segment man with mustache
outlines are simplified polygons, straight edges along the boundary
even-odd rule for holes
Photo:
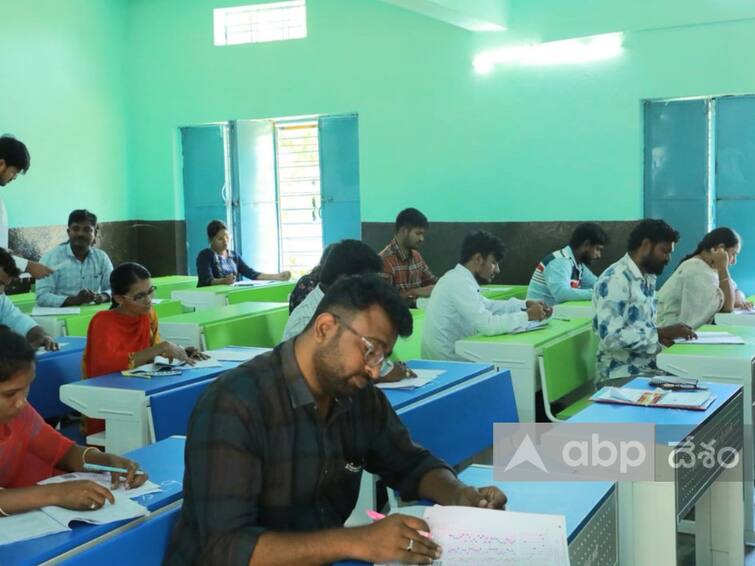
[[[587,222],[578,225],[573,232],[568,245],[561,249],[553,252],[544,257],[536,267],[529,283],[526,299],[542,301],[547,305],[551,306],[568,301],[589,300],[592,296],[592,290],[597,278],[589,268],[590,264],[601,257],[603,248],[608,243],[608,236],[600,226],[594,223]]]
[[[657,219],[644,219],[630,232],[627,254],[604,271],[596,283],[593,295],[594,316],[593,328],[598,338],[597,366],[600,380],[628,378],[657,372],[656,357],[663,345],[668,346],[677,338],[695,337],[694,331],[684,323],[663,327],[656,327],[656,279],[670,261],[674,246],[679,241],[679,233],[664,221]]]
[[[68,219],[68,241],[57,246],[43,255],[41,260],[43,264],[53,266],[54,272],[51,276],[36,282],[36,302],[39,306],[50,307],[75,306],[93,303],[98,304],[110,301],[110,277],[113,267],[110,259],[104,251],[94,247],[98,228],[96,215],[84,209],[78,209],[71,212]]]
[[[322,564],[355,558],[371,563],[399,562],[429,564],[443,552],[427,535],[428,525],[419,518],[396,514],[366,526],[347,528],[343,526],[356,504],[363,469],[379,476],[406,499],[424,499],[446,504],[502,509],[507,499],[496,487],[475,488],[461,483],[448,465],[415,443],[380,389],[373,386],[383,360],[390,355],[398,335],[407,337],[412,331],[412,316],[400,295],[377,274],[342,277],[329,288],[304,332],[218,378],[200,398],[190,419],[185,454],[184,501],[165,562],[169,566],[192,564],[232,566]]]

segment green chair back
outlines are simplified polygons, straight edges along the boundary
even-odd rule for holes
[[[228,304],[235,304],[247,302],[283,302],[288,303],[288,297],[295,287],[295,282],[287,282],[280,284],[276,284],[268,286],[244,288],[235,289],[229,292],[227,296]]]
[[[232,345],[242,346],[275,347],[280,341],[289,315],[287,306],[282,308],[218,323],[209,323],[204,326],[204,336],[207,349],[217,349]]]

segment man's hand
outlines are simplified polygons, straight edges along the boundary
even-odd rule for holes
[[[81,289],[76,296],[76,300],[78,305],[85,305],[94,302],[97,295],[95,292],[89,289]]]
[[[471,486],[462,486],[456,493],[452,504],[455,505],[484,508],[493,509],[504,509],[507,502],[507,497],[500,489],[494,486],[490,486],[478,488]]]
[[[41,326],[34,326],[27,334],[26,339],[32,347],[36,349],[42,347],[47,351],[55,351],[59,350],[59,346],[55,340],[45,332]]]
[[[543,302],[537,301],[526,301],[528,320],[533,321],[540,321],[547,317],[546,311],[546,307]]]
[[[430,529],[424,520],[415,517],[398,514],[394,514],[367,526],[351,529],[356,538],[354,557],[373,563],[381,563],[400,562],[406,564],[430,564],[434,560],[440,558],[441,550],[439,546],[420,532],[427,533]]]
[[[397,382],[404,379],[417,376],[412,370],[407,367],[405,363],[399,361],[394,363],[392,368],[389,373],[383,376],[382,375],[378,378],[377,383],[384,383]]]
[[[106,293],[97,293],[94,297],[93,302],[96,304],[101,304],[110,301],[110,296]]]
[[[658,328],[657,332],[658,332],[659,341],[665,346],[669,346],[673,344],[675,339],[679,338],[688,339],[692,339],[698,337],[692,328],[685,324],[680,323],[664,327]]]
[[[42,279],[52,274],[53,270],[45,265],[38,262],[28,261],[26,271],[36,279]]]

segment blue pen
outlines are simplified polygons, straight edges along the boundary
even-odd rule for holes
[[[123,468],[87,463],[85,463],[84,466],[85,470],[110,472],[127,474],[129,470]],[[145,472],[141,470],[137,470],[135,475],[144,475]]]

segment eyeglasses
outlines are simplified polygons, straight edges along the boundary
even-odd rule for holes
[[[367,338],[356,331],[338,315],[331,313],[334,318],[344,327],[355,335],[359,337],[365,346],[364,359],[366,365],[373,368],[382,366],[385,359],[385,354],[382,349]]]
[[[151,286],[146,292],[137,293],[137,294],[133,296],[125,295],[123,296],[129,299],[136,302],[144,302],[147,298],[151,298],[154,294],[157,288],[155,286]]]

